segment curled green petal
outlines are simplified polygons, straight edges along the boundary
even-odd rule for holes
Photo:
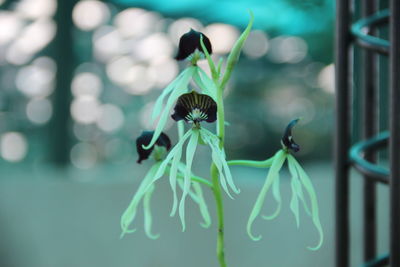
[[[288,163],[289,171],[292,177],[291,178],[292,197],[290,203],[290,208],[294,215],[296,220],[296,224],[299,229],[300,222],[299,215],[299,207],[298,192],[298,188],[296,184],[298,180],[298,176],[296,168],[293,164],[292,161],[288,160]]]
[[[205,129],[202,129],[203,133],[203,136],[208,136],[210,141],[210,145],[213,151],[215,151],[215,155],[222,164],[222,165],[225,175],[227,182],[230,187],[236,194],[240,194],[240,191],[236,186],[234,183],[226,158],[225,152],[223,148],[221,149],[219,145],[220,139],[215,135],[209,131]]]
[[[194,187],[194,193],[191,189],[189,192],[189,195],[196,204],[198,204],[201,215],[204,221],[205,222],[200,223],[201,226],[205,228],[209,228],[211,224],[211,218],[208,209],[207,205],[204,198],[201,186],[198,182],[193,182],[192,180],[193,189]],[[178,183],[183,190],[183,181],[178,179]]]
[[[191,136],[186,149],[186,167],[184,179],[184,185],[183,192],[181,200],[179,204],[179,214],[181,221],[182,227],[182,231],[185,231],[185,201],[186,197],[189,192],[191,184],[191,168],[194,156],[195,151],[198,143],[199,133],[200,132],[196,129],[192,129],[188,132],[191,132]]]
[[[203,223],[200,223],[202,227],[207,228],[209,228],[211,225],[211,219],[206,202],[205,201],[202,189],[200,184],[196,182],[193,182],[193,185],[194,191],[197,197],[197,201],[196,201],[199,207],[200,212],[204,221]]]
[[[228,57],[227,62],[226,70],[221,82],[221,88],[224,88],[230,77],[234,67],[238,60],[243,46],[244,46],[244,43],[248,37],[252,27],[254,19],[253,13],[251,11],[250,14],[250,19],[248,24],[246,28],[239,38],[235,43]]]
[[[309,196],[311,201],[311,214],[313,223],[317,230],[319,235],[319,241],[317,245],[313,247],[308,247],[308,249],[313,250],[317,250],[322,246],[323,240],[323,232],[321,222],[320,224],[319,211],[317,197],[313,186],[309,177],[305,172],[301,166],[296,160],[293,156],[289,155],[287,160],[291,161],[294,166],[295,166],[300,178],[300,180]]]
[[[144,149],[148,149],[154,145],[165,126],[168,118],[170,114],[170,111],[176,101],[182,94],[186,93],[188,84],[195,71],[195,68],[189,68],[187,72],[185,74],[179,81],[174,89],[171,93],[168,99],[163,113],[161,113],[158,123],[153,135],[152,139],[148,145],[147,146],[143,146]]]
[[[259,214],[263,205],[265,198],[266,194],[273,183],[279,176],[279,172],[286,158],[287,153],[280,149],[274,156],[273,162],[271,167],[269,171],[264,184],[259,194],[252,210],[249,217],[247,225],[247,232],[252,240],[257,241],[261,239],[261,235],[256,237],[252,233],[251,229],[254,221]]]
[[[165,88],[157,99],[154,106],[151,117],[151,121],[154,122],[154,121],[160,114],[162,110],[163,104],[165,97],[173,91],[178,83],[179,83],[180,79],[186,75],[187,75],[187,71],[188,73],[192,67],[189,67],[182,71],[169,85]]]
[[[150,204],[152,194],[155,188],[154,184],[151,185],[151,186],[144,196],[143,202],[144,218],[144,227],[146,235],[151,239],[157,239],[159,238],[159,234],[155,234],[151,233],[152,221],[151,209]]]
[[[120,238],[121,238],[126,234],[135,232],[135,229],[129,229],[130,224],[132,223],[136,215],[137,209],[137,207],[145,193],[148,192],[148,191],[151,186],[153,182],[153,178],[155,174],[158,170],[160,166],[160,163],[155,163],[151,168],[146,175],[139,186],[128,207],[124,212],[121,217],[121,226],[122,232]]]
[[[282,204],[280,192],[280,179],[279,174],[278,176],[274,181],[272,187],[272,189],[273,195],[277,203],[277,207],[275,211],[270,215],[263,215],[262,218],[269,220],[275,219],[279,214],[281,209]]]

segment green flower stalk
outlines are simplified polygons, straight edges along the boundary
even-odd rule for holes
[[[152,218],[150,206],[151,197],[156,189],[157,182],[164,176],[168,177],[173,197],[172,206],[170,216],[179,215],[183,232],[186,228],[185,217],[185,209],[187,197],[197,204],[203,221],[199,224],[206,228],[211,226],[211,218],[203,192],[203,186],[211,190],[215,198],[217,221],[217,241],[216,250],[219,263],[221,267],[227,267],[225,258],[224,229],[225,225],[223,203],[223,191],[231,198],[241,192],[235,184],[230,170],[230,166],[238,165],[259,168],[269,168],[269,172],[253,207],[247,225],[247,231],[251,239],[260,240],[262,236],[254,236],[252,232],[252,225],[261,212],[265,198],[270,189],[277,203],[277,207],[273,214],[261,217],[268,220],[275,218],[280,213],[281,207],[280,178],[279,174],[286,161],[292,177],[291,181],[292,197],[290,203],[290,208],[294,215],[298,228],[300,224],[299,216],[301,204],[310,216],[320,236],[319,244],[309,249],[316,250],[322,246],[323,234],[319,216],[316,194],[310,179],[291,153],[298,151],[300,147],[294,142],[292,135],[292,129],[299,119],[290,122],[281,141],[283,148],[275,153],[273,157],[262,161],[240,160],[228,160],[225,151],[225,117],[223,97],[223,91],[230,78],[241,52],[243,46],[251,30],[254,16],[250,13],[251,17],[248,25],[234,45],[226,61],[226,69],[222,70],[223,58],[215,65],[210,56],[212,49],[210,40],[203,34],[192,29],[181,37],[176,60],[187,60],[190,64],[163,91],[156,101],[151,117],[153,121],[159,120],[153,132],[145,132],[137,139],[138,163],[152,156],[155,161],[141,182],[130,203],[121,218],[122,238],[125,234],[136,232],[131,227],[134,221],[140,202],[143,202],[144,218],[144,229],[147,236],[153,240],[160,236],[152,232]],[[212,163],[210,167],[210,180],[193,174],[192,167],[198,145],[209,146]],[[175,145],[171,147],[171,142],[168,137],[163,131],[171,113],[171,118],[177,122],[179,138]],[[211,78],[197,65],[197,61],[203,58],[207,59],[211,72]],[[216,122],[215,131],[204,128],[202,124]],[[195,84],[194,88],[188,88],[191,81]],[[180,199],[177,195],[182,192]]]

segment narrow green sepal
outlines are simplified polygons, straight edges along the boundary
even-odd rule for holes
[[[298,229],[300,225],[299,210],[299,206],[298,191],[298,187],[297,183],[299,183],[298,178],[296,167],[291,160],[288,159],[288,165],[289,171],[291,175],[291,182],[292,196],[290,204],[290,208],[293,213],[295,217],[297,227]]]
[[[182,228],[182,232],[184,232],[186,227],[185,222],[185,201],[186,197],[189,192],[191,184],[191,168],[194,156],[198,142],[199,133],[198,129],[191,129],[189,132],[191,133],[189,141],[186,148],[186,167],[184,179],[184,186],[181,200],[179,204],[179,215],[181,220]]]
[[[153,193],[155,188],[154,184],[152,184],[150,188],[146,193],[144,196],[143,202],[144,218],[144,227],[146,235],[151,239],[158,239],[160,235],[158,234],[154,234],[151,232],[152,222],[151,207],[150,205],[151,197]]]
[[[156,129],[154,130],[154,134],[151,141],[147,146],[143,146],[144,149],[148,149],[152,147],[155,143],[165,126],[171,110],[176,101],[182,94],[186,93],[188,89],[188,85],[197,67],[190,67],[186,73],[180,78],[175,87],[172,91],[168,99],[164,109],[160,116]],[[163,105],[160,103],[156,105]]]
[[[133,222],[136,215],[138,205],[143,197],[152,185],[153,183],[153,179],[155,174],[158,170],[161,164],[158,162],[152,166],[140,184],[130,203],[127,208],[124,212],[121,217],[121,226],[122,232],[120,238],[123,238],[124,235],[128,233],[132,233],[136,231],[136,229],[129,229],[129,227]]]
[[[314,251],[319,249],[322,245],[324,237],[321,223],[320,222],[319,213],[318,202],[314,187],[313,186],[311,180],[304,170],[294,157],[292,155],[288,155],[288,161],[290,161],[295,167],[300,179],[300,181],[306,190],[308,194],[311,201],[311,215],[313,223],[317,230],[319,235],[319,241],[317,245],[313,247],[306,247],[309,249]]]
[[[260,240],[262,236],[260,235],[256,237],[252,233],[252,225],[254,221],[259,214],[263,205],[267,192],[274,182],[279,176],[279,172],[282,167],[287,155],[285,151],[280,150],[274,155],[272,164],[267,176],[264,184],[257,198],[249,217],[247,225],[247,232],[249,236],[252,240],[256,241]]]
[[[262,215],[262,218],[266,220],[272,220],[276,218],[279,214],[281,210],[282,204],[282,202],[280,192],[280,179],[279,174],[278,176],[274,181],[272,187],[273,196],[277,203],[277,207],[275,211],[270,215]]]

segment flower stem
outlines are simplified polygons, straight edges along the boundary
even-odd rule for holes
[[[274,157],[272,157],[262,161],[243,160],[231,160],[226,163],[231,166],[239,165],[243,166],[259,168],[268,168],[272,165]]]
[[[218,171],[215,165],[216,164],[212,164],[211,169],[211,173],[213,188],[213,192],[216,203],[216,211],[218,219],[218,224],[217,245],[217,249],[216,247],[218,260],[220,264],[220,267],[226,267],[224,248],[224,217],[223,202],[220,185],[219,184],[219,178]]]

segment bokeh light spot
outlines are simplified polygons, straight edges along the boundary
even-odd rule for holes
[[[74,23],[78,28],[84,31],[89,31],[94,29],[98,27],[104,23],[108,20],[110,16],[110,12],[108,6],[104,3],[100,1],[90,0],[85,0],[83,1],[79,1],[75,6],[73,10],[73,15],[72,13]]]
[[[233,46],[235,42],[239,36],[239,32],[238,29],[230,25],[218,23],[208,25],[205,29],[204,32],[208,37],[212,43],[213,51],[218,54],[224,54],[229,52]]]
[[[114,105],[110,104],[105,104],[100,107],[100,112],[99,116],[97,120],[97,126],[102,130],[106,132],[113,132],[121,128],[124,122],[124,115],[121,109],[118,107]]]
[[[23,160],[27,154],[28,146],[26,139],[21,133],[15,132],[7,132],[2,135],[0,141],[0,146],[1,156],[6,160],[12,162],[17,162]]]
[[[243,49],[243,53],[250,58],[254,58],[255,59],[259,58],[263,56],[267,53],[269,45],[268,40],[268,38],[265,32],[259,30],[255,30],[255,31],[250,32],[249,36],[244,45]]]
[[[87,143],[82,142],[73,146],[71,150],[70,155],[71,162],[76,168],[83,169],[89,169],[93,167],[96,163],[98,155],[98,154],[94,145]]]
[[[28,119],[32,122],[36,124],[43,124],[47,123],[50,119],[52,115],[52,111],[53,111],[51,102],[47,99],[33,99],[28,102],[26,109],[26,112]]]

